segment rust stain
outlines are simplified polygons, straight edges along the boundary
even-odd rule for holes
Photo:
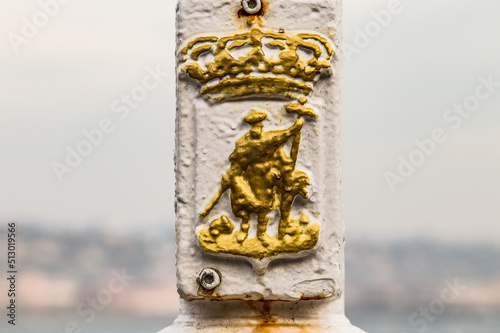
[[[307,325],[293,324],[285,324],[258,324],[254,329],[252,333],[283,333],[288,332],[307,333],[314,332],[317,330],[310,330]]]
[[[217,288],[212,290],[207,290],[200,286],[197,293],[198,295],[199,296],[207,299],[219,301],[224,301],[223,297],[217,292],[216,293]],[[191,300],[195,300],[194,298]]]
[[[273,301],[269,301],[261,300],[262,301],[253,302],[252,304],[257,312],[257,320],[260,322],[254,327],[253,333],[270,333],[289,332],[290,329],[294,329],[294,332],[301,333],[306,333],[313,332],[308,329],[306,325],[303,325],[295,323],[280,323],[278,319],[272,312]]]
[[[250,320],[246,322],[242,322],[222,328],[217,332],[222,333],[232,333],[237,328],[253,328],[251,333],[308,333],[317,332],[324,327],[320,325],[312,324],[304,324],[296,323],[292,317],[292,322],[285,323],[280,321],[278,317],[272,313],[272,304],[279,301],[267,301],[262,299],[257,301],[246,301],[256,312],[256,320]],[[210,300],[219,301],[227,301],[227,299],[223,299],[219,294],[205,290],[201,286],[198,292],[199,296],[208,296]],[[188,301],[193,301],[196,299],[188,299]]]
[[[272,316],[271,312],[271,308],[272,302],[270,301],[262,301],[258,303],[260,303],[262,307],[258,316],[260,320],[264,323],[274,323],[277,321],[275,317]]]
[[[322,301],[330,299],[328,298],[330,297],[320,296],[309,297],[303,296],[302,295],[301,300],[316,301],[320,300]]]

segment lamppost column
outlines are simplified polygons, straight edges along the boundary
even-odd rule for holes
[[[173,325],[161,332],[322,332],[363,333],[346,319],[344,312],[344,229],[342,212],[341,65],[341,35],[342,11],[341,0],[179,0],[177,10],[177,53],[176,186],[177,281],[181,304],[179,316]]]

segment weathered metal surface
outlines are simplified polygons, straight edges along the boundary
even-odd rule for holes
[[[181,0],[178,5],[177,86],[176,208],[178,289],[181,299],[181,313],[175,325],[165,332],[359,332],[344,316],[344,231],[341,196],[341,159],[340,38],[341,0]]]

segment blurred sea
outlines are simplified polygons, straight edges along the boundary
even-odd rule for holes
[[[19,232],[19,257],[20,267],[17,323],[15,327],[7,324],[5,316],[0,322],[0,333],[154,333],[171,324],[178,307],[178,297],[175,284],[174,234],[169,232],[150,234],[110,234],[97,229],[73,233],[65,231],[58,232],[28,228]],[[500,247],[480,244],[446,244],[430,241],[413,240],[408,242],[378,243],[367,241],[351,241],[346,249],[346,316],[357,326],[371,333],[500,333]],[[89,307],[89,299],[93,299],[108,286],[113,271],[121,272],[124,270],[135,278],[87,324],[87,317],[76,314],[76,310],[82,303]],[[409,325],[409,317],[423,307],[429,307],[448,287],[449,281],[456,282],[465,287],[451,304],[446,304],[445,312],[423,328]],[[0,290],[7,290],[6,280],[0,280]],[[5,304],[0,294],[0,305]]]
[[[82,333],[155,333],[173,322],[174,317],[155,318],[117,315],[97,316],[95,321],[89,324],[78,322],[78,327]],[[476,315],[448,316],[439,317],[425,329],[425,333],[500,333],[500,313],[480,316]],[[364,313],[352,313],[348,315],[352,322],[369,333],[419,333],[418,328],[412,327],[408,324],[408,319],[401,316]],[[2,333],[13,333],[17,332],[28,333],[66,333],[64,328],[65,322],[50,315],[36,315],[28,317],[20,317],[18,324],[14,329],[10,327],[0,329]],[[69,315],[68,322],[72,320]]]
[[[358,313],[347,314],[352,323],[369,333],[418,333],[422,332],[429,333],[500,333],[500,313],[484,315],[469,315],[463,314],[459,316],[452,315],[437,317],[434,322],[429,322],[425,330],[418,331],[423,327],[412,327],[409,323],[408,317],[387,314],[383,315],[378,315]]]

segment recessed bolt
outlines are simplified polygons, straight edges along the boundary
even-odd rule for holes
[[[221,277],[219,272],[214,269],[209,268],[205,268],[200,274],[199,278],[198,279],[199,284],[205,289],[208,290],[212,290],[218,287],[221,283]]]
[[[242,0],[242,5],[245,12],[251,15],[256,14],[262,9],[262,4],[261,0]]]

